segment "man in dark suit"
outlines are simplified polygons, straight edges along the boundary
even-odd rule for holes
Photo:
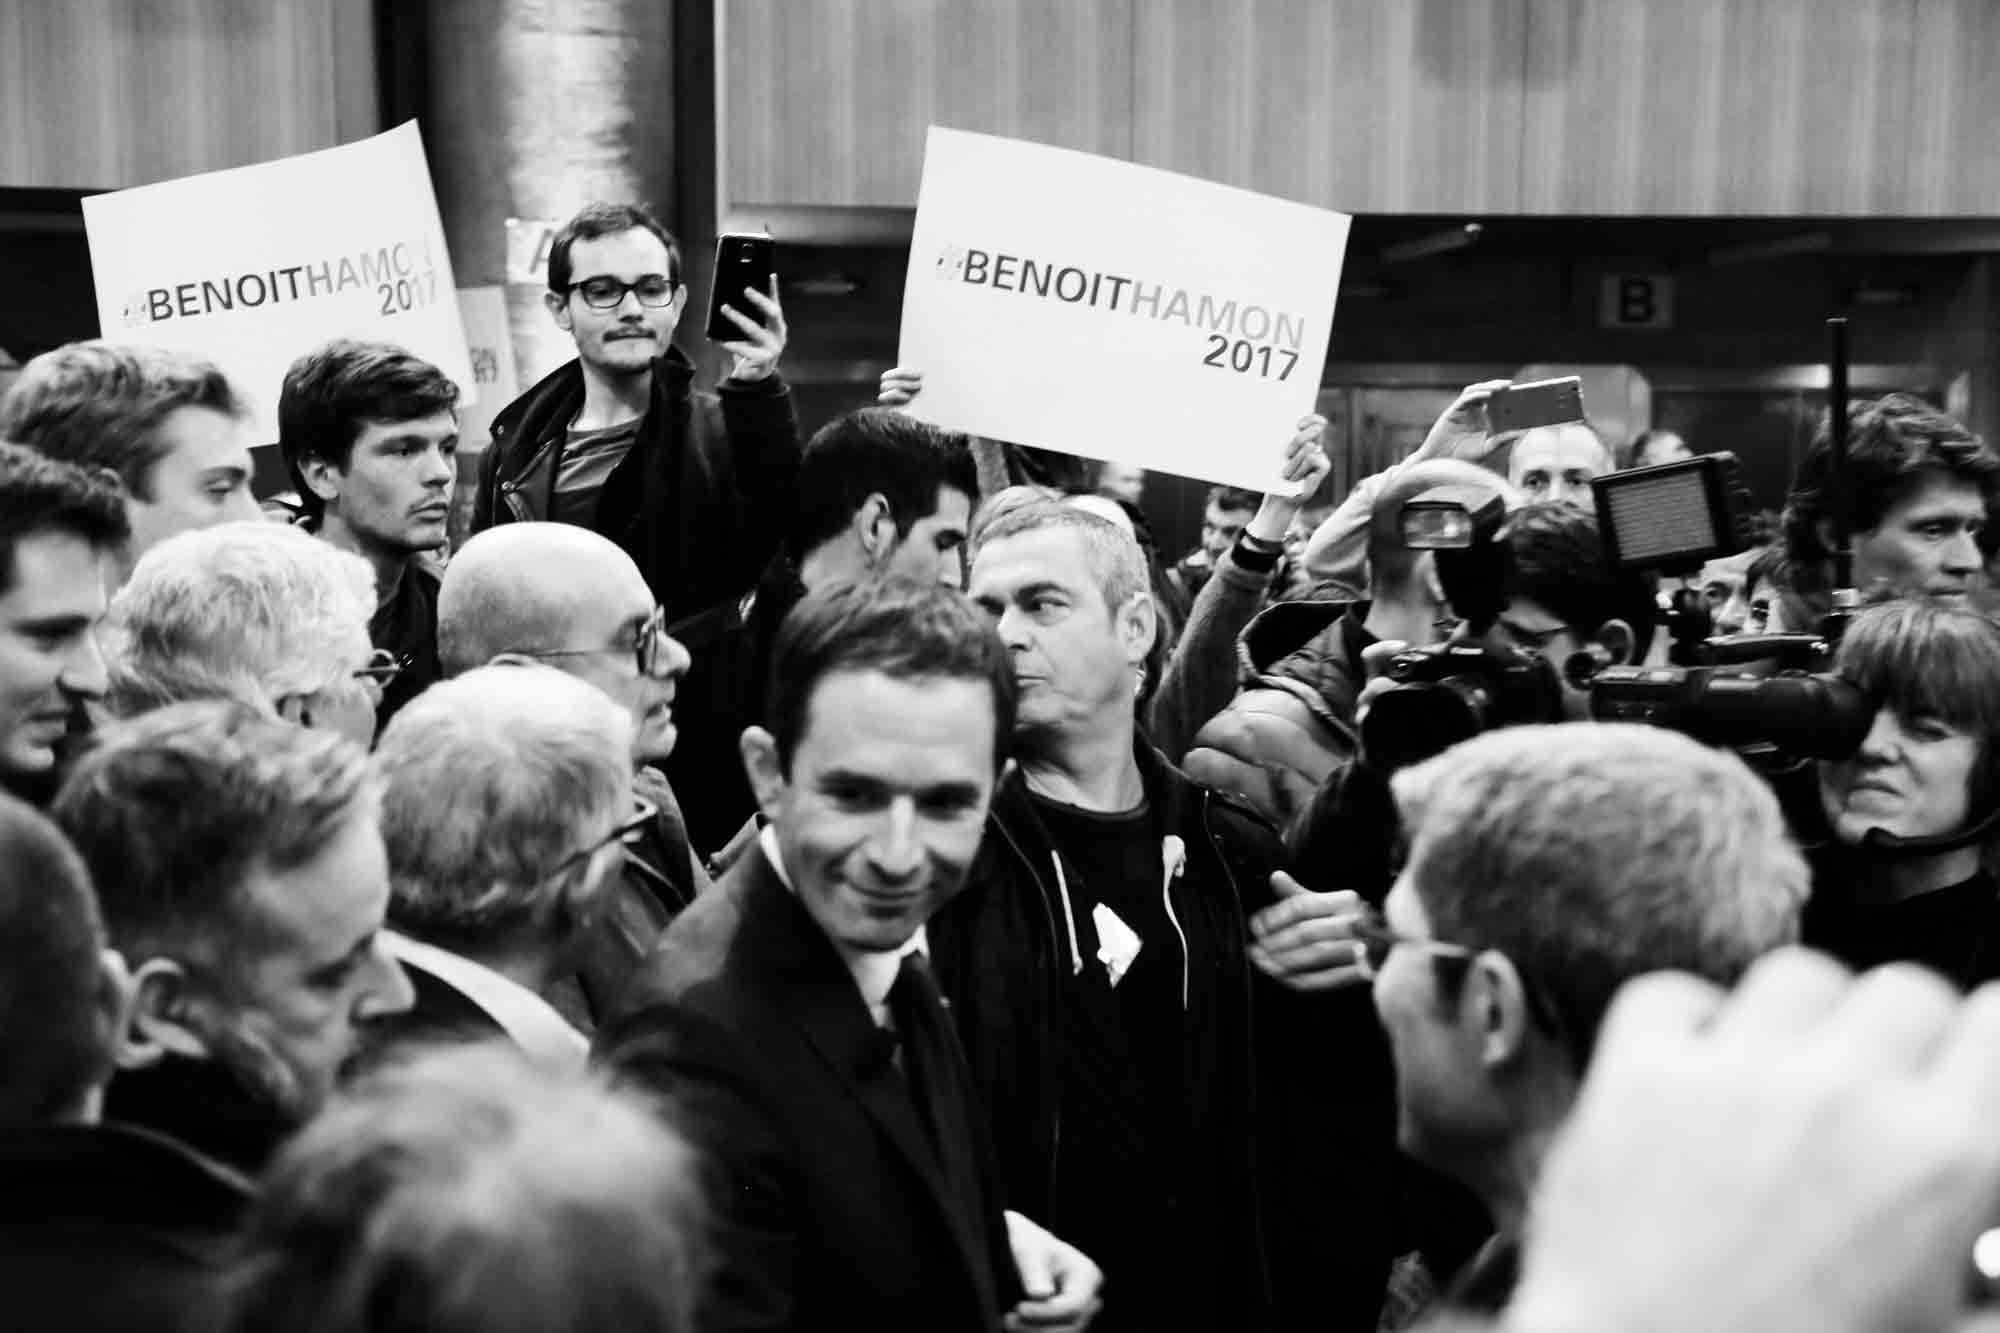
[[[218,1302],[218,1280],[236,1229],[251,1200],[251,1181],[165,1134],[101,1121],[102,1106],[131,996],[123,957],[111,950],[88,875],[78,855],[49,821],[13,797],[0,795],[0,938],[6,941],[6,967],[0,969],[0,1280],[8,1294],[5,1327],[25,1333],[87,1328],[113,1333],[144,1329],[169,1333],[210,1328]]]
[[[1014,707],[1012,672],[1000,642],[963,600],[943,587],[897,580],[814,592],[784,622],[773,656],[770,728],[746,731],[742,755],[768,824],[757,847],[673,923],[598,1046],[614,1065],[672,1098],[684,1128],[720,1169],[712,1197],[716,1270],[703,1327],[821,1329],[850,1326],[964,1330],[1024,1326],[1081,1329],[1095,1311],[1099,1273],[1089,1260],[1017,1214],[1002,1214],[992,1151],[962,1053],[924,962],[924,922],[958,889],[977,847]]]
[[[525,663],[480,667],[431,687],[395,716],[384,730],[374,761],[384,780],[383,833],[392,882],[390,950],[409,973],[417,1000],[409,1012],[373,1026],[383,1044],[463,1041],[504,1035],[537,1063],[557,1069],[583,1069],[589,1042],[552,1003],[573,980],[620,870],[622,840],[643,825],[632,795],[632,717],[595,686],[551,667]]]

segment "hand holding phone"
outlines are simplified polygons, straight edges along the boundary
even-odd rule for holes
[[[787,328],[781,307],[775,267],[775,242],[768,236],[731,234],[719,237],[706,336],[736,356],[731,379],[758,380],[772,376],[786,344]]]
[[[1522,431],[1538,427],[1582,421],[1584,417],[1579,377],[1566,377],[1513,385],[1496,391],[1486,401],[1487,417],[1493,434]]]
[[[746,289],[762,294],[770,293],[775,272],[775,241],[770,236],[730,234],[718,238],[711,296],[705,332],[707,339],[718,343],[741,339],[748,332],[729,317],[722,307],[729,306],[754,323],[762,325],[766,323],[745,293]]]

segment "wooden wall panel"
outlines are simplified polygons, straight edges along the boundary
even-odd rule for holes
[[[1672,0],[1530,0],[1521,209],[1533,213],[1672,214],[1887,214],[1911,212],[1904,194],[1919,25],[1932,27],[1937,7],[1927,0]],[[1985,0],[1966,0],[1961,10],[1979,10]]]
[[[1527,0],[1150,0],[1137,9],[1134,149],[1139,161],[1343,211],[1408,212],[1512,212],[1517,207],[1522,111],[1519,77]]]
[[[367,37],[366,7],[349,0],[0,0],[0,185],[83,189],[129,186],[321,148],[379,129],[372,104],[374,55]]]
[[[2000,155],[1993,140],[2000,123],[2000,5],[1991,0],[1922,0],[1917,34],[1909,135],[1897,211],[1908,213],[1991,216],[2000,213]]]
[[[719,14],[722,78],[720,127],[727,208],[766,203],[813,206],[911,206],[916,198],[926,126],[933,124],[1018,137],[1122,157],[1130,154],[1133,0],[753,0],[729,0]]]

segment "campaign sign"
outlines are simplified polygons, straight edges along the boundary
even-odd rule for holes
[[[477,396],[449,257],[418,127],[414,120],[375,137],[340,147],[86,198],[83,205],[103,337],[109,340],[180,348],[215,360],[249,401],[260,440],[276,441],[276,404],[284,373],[296,357],[340,335],[394,343],[438,365],[472,402]]]
[[[1276,488],[1282,450],[1318,394],[1350,222],[1345,215],[1090,154],[932,126],[929,131],[902,313],[899,362],[925,376],[913,413],[950,429],[1264,491]]]

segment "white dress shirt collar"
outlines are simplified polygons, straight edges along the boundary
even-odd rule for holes
[[[419,968],[459,990],[492,1019],[532,1060],[564,1071],[584,1069],[588,1059],[589,1041],[540,995],[481,963],[392,931],[383,932],[389,953],[401,962]]]
[[[908,940],[895,950],[877,951],[857,950],[836,940],[831,941],[852,975],[876,1025],[888,1028],[887,998],[896,980],[904,956],[914,951],[928,956],[926,931],[922,925]],[[775,827],[767,824],[759,833],[759,846],[781,883],[797,897],[797,891],[783,862]]]

